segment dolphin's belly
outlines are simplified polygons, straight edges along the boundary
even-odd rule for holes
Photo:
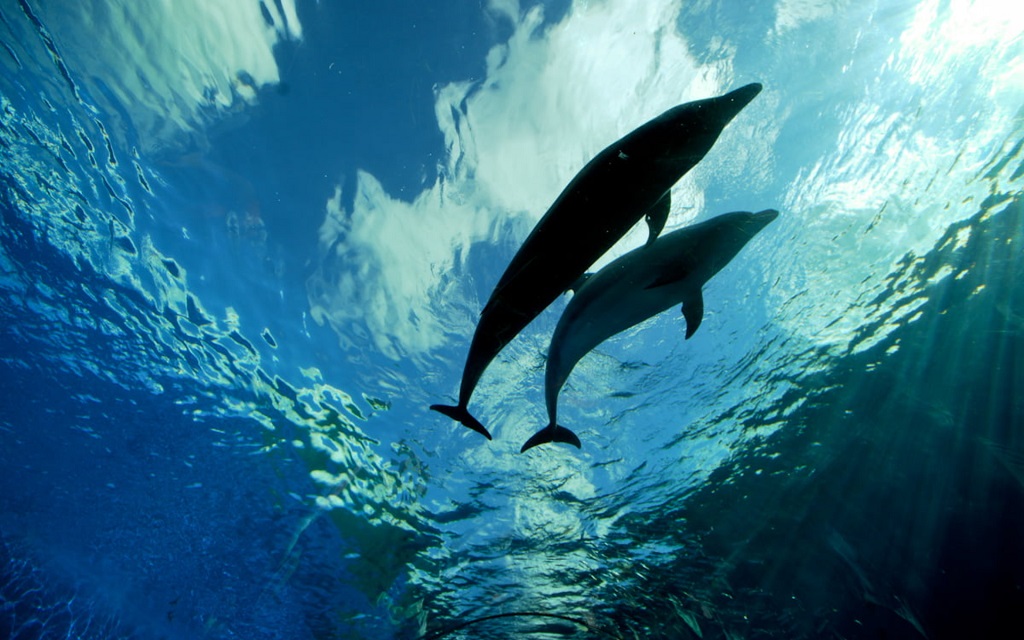
[[[569,303],[553,335],[549,355],[546,382],[557,393],[578,361],[585,355],[609,338],[679,303],[686,283],[649,289],[635,286],[631,283],[623,283],[606,289],[600,289],[601,295],[590,297],[579,296]]]

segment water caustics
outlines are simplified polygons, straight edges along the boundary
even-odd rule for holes
[[[4,402],[24,392],[25,415],[38,409],[30,383],[49,370],[101,381],[136,405],[148,397],[169,397],[165,409],[182,416],[183,422],[159,415],[168,430],[191,421],[208,425],[213,439],[202,444],[266,460],[272,466],[299,460],[308,482],[292,483],[266,506],[293,500],[286,541],[277,545],[255,594],[291,579],[307,528],[321,518],[362,545],[394,543],[420,535],[414,514],[423,478],[397,466],[404,454],[381,457],[378,442],[359,426],[375,413],[388,410],[388,402],[364,394],[357,398],[326,381],[316,366],[286,366],[291,382],[274,372],[280,344],[272,331],[244,319],[229,303],[218,316],[192,287],[204,279],[189,272],[189,230],[172,219],[162,203],[176,198],[163,173],[182,163],[152,160],[180,156],[210,123],[255,101],[259,86],[279,81],[271,49],[278,39],[301,37],[296,19],[277,14],[279,29],[269,28],[257,3],[242,13],[204,6],[186,18],[167,7],[120,7],[120,14],[103,1],[78,5],[71,11],[26,2],[3,7],[5,81],[0,103],[3,174],[0,179],[4,345],[12,377]],[[60,614],[44,620],[42,608],[36,619],[20,620],[26,631],[110,638],[106,633],[168,633],[111,615],[106,627]],[[385,562],[356,554],[344,564],[355,574],[370,576],[351,585],[373,603],[390,585],[411,555]],[[48,413],[67,416],[53,426],[93,438],[101,453],[111,451],[111,432],[98,423],[74,424],[74,400],[53,396]],[[220,488],[207,480],[178,486],[212,493],[230,491],[234,480],[225,476]],[[205,622],[191,621],[204,633],[219,633],[234,623],[205,614]],[[175,239],[185,244],[184,259],[170,256],[158,247]],[[183,53],[195,65],[184,74],[170,73]],[[82,393],[85,403],[78,411],[114,405]],[[85,14],[100,33],[75,28]],[[16,519],[4,523],[4,532],[19,531],[26,523]],[[159,470],[161,455],[154,449],[148,453],[152,470]],[[30,474],[31,464],[10,460],[10,467]],[[31,82],[56,79],[39,94]],[[155,44],[149,33],[182,40]],[[248,70],[233,75],[223,71],[237,64]],[[111,112],[124,119],[111,127]],[[12,622],[27,609],[10,611]],[[192,467],[188,459],[167,463]],[[4,587],[4,598],[20,597]],[[139,32],[121,19],[138,22]]]

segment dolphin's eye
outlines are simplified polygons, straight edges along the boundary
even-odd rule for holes
[[[629,156],[622,151],[620,150],[618,154],[619,159],[628,160]]]

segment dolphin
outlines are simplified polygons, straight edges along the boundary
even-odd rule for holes
[[[686,325],[686,339],[690,338],[700,325],[703,315],[702,287],[712,277],[725,267],[756,234],[778,216],[778,211],[768,209],[757,213],[736,212],[720,215],[701,223],[679,229],[660,238],[648,247],[640,247],[618,258],[584,281],[566,307],[552,335],[545,372],[545,391],[549,423],[523,445],[521,453],[539,444],[555,441],[581,446],[579,438],[570,430],[557,424],[557,400],[560,391],[577,362],[603,341],[681,302]]]
[[[662,231],[670,211],[670,188],[706,155],[726,125],[761,91],[762,86],[754,82],[724,95],[675,106],[599,152],[569,183],[528,236],[504,272],[483,309],[471,343],[463,373],[457,406],[433,404],[429,407],[492,439],[490,433],[468,410],[467,405],[483,373],[500,351],[552,302],[575,283],[593,263],[614,244],[641,218],[646,217],[649,228],[648,246]]]

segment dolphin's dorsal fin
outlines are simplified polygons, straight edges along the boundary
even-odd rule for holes
[[[671,209],[671,191],[667,191],[655,204],[647,213],[645,217],[649,230],[649,236],[645,246],[650,246],[657,238],[660,233],[664,228]]]
[[[701,288],[697,288],[682,300],[682,313],[686,322],[686,334],[685,338],[688,339],[692,336],[700,325],[702,320],[704,307]]]

